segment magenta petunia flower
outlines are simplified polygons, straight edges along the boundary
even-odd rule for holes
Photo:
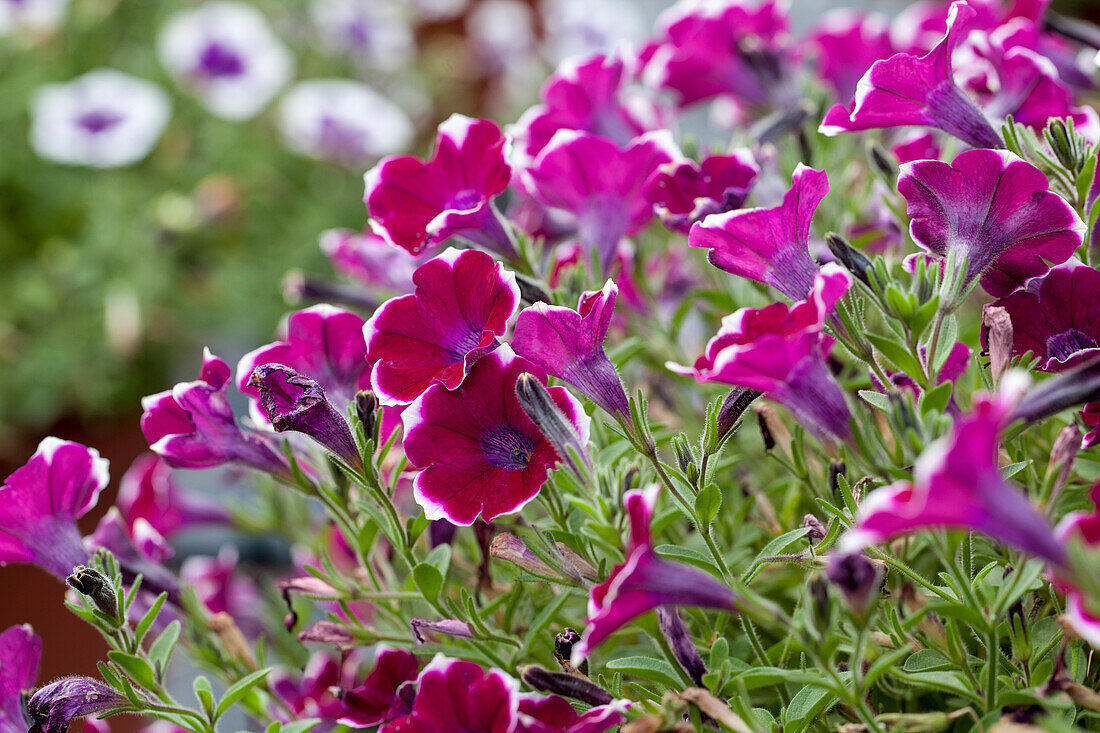
[[[1071,572],[1056,568],[1054,580],[1057,586],[1067,594],[1066,616],[1075,631],[1093,647],[1100,649],[1100,609],[1095,608],[1096,598],[1086,599],[1080,589],[1074,585]],[[1054,531],[1057,537],[1062,543],[1079,542],[1092,551],[1100,544],[1100,483],[1096,483],[1089,492],[1093,505],[1093,512],[1079,511],[1068,514],[1060,522]]]
[[[666,605],[692,606],[732,611],[738,610],[738,599],[735,593],[712,576],[691,566],[663,559],[650,546],[650,525],[661,486],[655,485],[646,491],[630,490],[624,496],[624,505],[630,522],[631,536],[625,561],[614,568],[608,578],[590,590],[586,626],[580,640],[572,648],[572,663],[577,666],[598,645],[616,631],[642,614]]]
[[[810,290],[818,267],[808,253],[808,241],[811,221],[817,206],[830,189],[826,173],[798,164],[792,178],[792,188],[785,194],[781,205],[770,209],[754,208],[713,215],[694,225],[689,236],[690,246],[709,248],[708,258],[711,263],[725,271],[768,284],[792,298],[803,299]]]
[[[1095,445],[1100,444],[1100,402],[1092,402],[1085,405],[1079,413],[1079,415],[1086,426],[1092,428],[1082,437],[1081,450],[1087,449]]]
[[[1100,355],[1100,321],[1095,317],[1100,311],[1100,272],[1075,260],[1071,260],[1063,265],[1053,268],[1047,274],[1028,280],[1027,285],[996,301],[993,305],[1005,308],[1011,317],[1014,353],[1022,354],[1030,350],[1039,360],[1038,369],[1047,372],[1062,372],[1080,365]],[[987,329],[983,324],[982,341],[987,342]]]
[[[141,428],[153,452],[161,456],[171,467],[192,469],[205,468],[235,462],[285,478],[290,478],[289,468],[284,458],[260,435],[241,433],[226,395],[226,386],[231,378],[231,371],[225,362],[204,348],[204,361],[199,380],[177,384],[173,389],[143,398]]]
[[[517,320],[511,346],[519,356],[532,362],[548,373],[569,383],[611,415],[629,419],[628,399],[618,374],[603,348],[619,290],[613,281],[608,280],[601,291],[587,292],[580,297],[577,310],[537,303],[521,312]]]
[[[370,388],[370,372],[366,357],[366,346],[362,331],[364,320],[357,314],[322,303],[291,314],[285,326],[285,334],[279,341],[257,348],[242,357],[237,368],[237,385],[239,390],[251,399],[251,416],[258,424],[268,425],[259,390],[250,380],[255,368],[264,364],[282,364],[317,382],[339,411],[343,411],[358,391]]]
[[[939,159],[942,149],[936,138],[936,134],[931,132],[919,132],[916,134],[910,135],[891,147],[891,151],[901,164],[918,160]]]
[[[162,536],[168,538],[190,525],[199,524],[223,524],[230,520],[229,512],[222,506],[213,501],[205,501],[191,492],[182,490],[175,482],[171,467],[155,453],[144,453],[135,459],[121,480],[116,504],[122,514],[131,533],[135,532],[135,524],[140,520],[144,520]]]
[[[452,236],[460,236],[484,248],[507,257],[515,256],[515,242],[490,201],[506,188],[511,177],[511,169],[506,159],[507,141],[496,124],[489,120],[476,120],[455,114],[439,126],[433,158],[425,162],[410,156],[387,157],[365,174],[365,200],[371,219],[371,226],[378,235],[416,255],[431,244],[442,242]]]
[[[856,93],[858,82],[876,61],[890,57],[896,52],[891,40],[889,24],[884,16],[877,14],[867,14],[843,8],[827,12],[811,31],[809,40],[816,48],[816,70],[818,75],[832,86],[838,98],[842,101],[851,99]]]
[[[411,711],[405,709],[403,700],[399,694],[400,688],[407,683],[414,683],[418,676],[419,664],[416,656],[406,650],[377,646],[375,656],[375,666],[361,683],[345,691],[343,696],[344,710],[337,722],[355,728],[366,728],[385,723],[400,715],[406,715]]]
[[[690,368],[669,362],[666,367],[677,373],[694,378],[701,383],[714,381],[762,391],[770,399],[784,405],[798,417],[801,423],[822,438],[848,438],[850,413],[842,389],[833,379],[824,359],[833,340],[822,332],[825,322],[836,303],[848,290],[852,282],[850,276],[834,262],[824,266],[815,278],[807,299],[790,306],[781,302],[758,309],[743,308],[725,318],[718,334],[710,340],[703,355]]]
[[[828,111],[818,131],[826,135],[873,129],[916,125],[940,129],[975,147],[982,148],[1002,148],[1003,143],[983,112],[957,85],[953,76],[952,55],[956,47],[965,37],[966,29],[975,16],[975,10],[962,0],[952,3],[946,35],[932,50],[920,57],[904,52],[875,62],[859,82],[851,109],[839,103]]]
[[[178,603],[179,582],[175,574],[164,565],[163,561],[172,555],[173,551],[162,536],[146,520],[138,519],[134,524],[134,529],[130,530],[117,507],[111,507],[98,523],[94,532],[83,540],[89,555],[102,548],[110,551],[120,563],[124,580],[131,583],[139,573],[143,578],[142,589],[155,595],[164,592],[168,592],[170,602]]]
[[[591,708],[582,714],[578,714],[571,704],[564,698],[556,695],[545,696],[529,694],[520,697],[518,704],[518,725],[515,733],[602,733],[621,724],[625,719],[623,714],[626,704],[620,701]]]
[[[641,94],[632,94],[627,87],[631,74],[620,56],[599,54],[589,57],[567,60],[549,77],[541,92],[542,104],[529,108],[510,131],[523,154],[532,159],[548,144],[558,130],[574,130],[590,133],[624,146],[643,133],[662,127],[660,115],[653,102]]]
[[[1060,566],[1065,562],[1065,547],[1055,536],[1045,518],[1034,509],[1025,495],[1002,478],[997,461],[1001,430],[1006,424],[1010,410],[1029,382],[1023,372],[1009,372],[1001,379],[1001,392],[995,396],[978,398],[972,411],[958,418],[950,434],[929,445],[914,464],[913,482],[903,481],[875,490],[864,500],[851,528],[838,542],[838,550],[846,554],[912,531],[932,527],[975,530]]]
[[[363,332],[367,347],[365,359],[372,364],[371,387],[384,405],[411,403],[435,382],[449,389],[457,388],[475,362],[495,347],[519,305],[520,294],[515,276],[487,254],[476,250],[459,250],[451,248],[418,268],[413,277],[415,293],[394,298],[383,304],[365,324]]]
[[[404,294],[413,291],[412,276],[417,267],[426,260],[412,256],[405,250],[368,231],[360,232],[348,229],[331,229],[321,233],[320,248],[328,258],[335,271],[362,284],[373,292],[379,289],[397,294]]]
[[[421,672],[416,682],[416,694],[409,715],[390,721],[381,727],[380,733],[511,733],[516,729],[518,708],[518,682],[498,669],[485,670],[475,663],[437,655]]]
[[[100,492],[108,483],[108,462],[100,457],[97,451],[74,442],[47,436],[39,445],[37,450],[27,463],[8,476],[0,490],[0,566],[9,562],[32,562],[61,578],[67,577],[75,566],[87,563],[89,554],[85,549],[76,520],[95,506]]]
[[[344,707],[337,693],[352,681],[357,664],[353,656],[341,660],[330,652],[317,652],[311,656],[300,676],[292,675],[284,668],[276,668],[269,677],[272,692],[281,699],[294,713],[294,719],[317,717],[327,721],[334,721],[342,714]]]
[[[530,191],[546,205],[569,213],[575,219],[578,239],[588,252],[597,252],[604,269],[612,262],[623,237],[635,234],[650,222],[655,214],[645,194],[645,181],[662,165],[683,157],[666,129],[644,134],[624,148],[605,138],[577,131],[560,130],[525,172]]]
[[[645,72],[647,80],[655,86],[675,91],[681,105],[688,105],[727,94],[746,106],[761,108],[782,105],[797,96],[792,82],[794,61],[786,11],[782,2],[768,0],[758,5],[740,1],[717,3],[680,3],[665,13],[658,22],[662,32]]]
[[[689,159],[675,161],[661,166],[646,184],[646,195],[662,222],[671,229],[686,234],[695,222],[701,221],[710,214],[724,213],[740,208],[747,197],[759,172],[759,168],[748,151],[735,151],[729,154],[708,156],[699,163]]]
[[[1072,207],[1049,189],[1047,178],[1039,169],[1009,152],[979,149],[962,152],[951,164],[933,160],[903,164],[897,187],[907,201],[911,235],[920,246],[937,257],[946,258],[950,252],[967,259],[967,271],[963,274],[960,294],[964,296],[970,283],[979,276],[982,287],[993,296],[1006,296],[1030,278],[1045,273],[1051,264],[1063,264],[1081,244],[1084,225]]]
[[[485,521],[518,511],[538,494],[551,468],[561,459],[522,408],[514,388],[520,375],[528,371],[546,382],[537,366],[517,356],[506,344],[478,360],[457,389],[449,390],[442,384],[434,384],[403,412],[405,453],[412,464],[421,470],[414,482],[415,497],[429,519],[445,518],[458,526],[470,526],[479,516]],[[582,443],[588,440],[589,421],[577,400],[560,386],[548,390],[555,403],[575,427]]]
[[[197,598],[211,614],[222,613],[230,614],[244,633],[251,639],[264,632],[263,605],[260,592],[244,569],[238,567],[238,552],[232,545],[225,545],[216,557],[193,555],[185,559],[180,568],[180,580],[183,585],[193,590]]]
[[[25,733],[26,729],[23,710],[22,693],[33,689],[37,677],[42,648],[42,640],[28,624],[10,626],[0,634],[0,660],[4,660],[0,667],[0,733]]]

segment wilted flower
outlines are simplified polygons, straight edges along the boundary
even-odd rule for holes
[[[1095,317],[1100,311],[1100,271],[1071,259],[1062,266],[1052,268],[1047,274],[1029,280],[1025,286],[996,301],[994,305],[1005,309],[1011,319],[1011,334],[1014,353],[1021,354],[1030,351],[1039,359],[1038,370],[1050,372],[1062,372],[1100,356],[1100,321]],[[988,329],[983,326],[982,343],[988,342]]]
[[[346,52],[365,61],[372,67],[388,70],[401,68],[409,62],[415,51],[415,40],[408,21],[399,2],[387,0],[314,0],[310,6],[310,15],[322,37],[326,49]]]
[[[171,105],[167,94],[154,84],[111,69],[96,69],[66,83],[45,85],[35,92],[31,106],[31,143],[38,154],[47,159],[66,164],[108,168],[130,165],[146,157],[160,137],[170,117]]]
[[[618,373],[602,347],[611,321],[618,290],[614,282],[608,279],[602,290],[581,294],[577,310],[538,303],[520,312],[511,345],[518,355],[534,363],[551,375],[559,378],[577,388],[580,393],[592,400],[610,415],[629,419],[628,401]]]
[[[67,677],[40,688],[28,700],[27,709],[31,719],[31,726],[28,733],[64,733],[73,719],[107,711],[114,708],[131,706],[126,697],[114,689],[88,677]]]
[[[372,389],[384,405],[409,404],[436,382],[451,390],[458,387],[474,364],[495,347],[519,305],[519,290],[514,275],[482,251],[450,249],[418,268],[413,277],[416,292],[392,299],[383,304],[366,323],[363,330],[367,346],[366,360],[374,365],[371,380]]]
[[[229,120],[246,120],[256,115],[292,77],[294,65],[292,56],[270,29],[263,15],[250,5],[226,0],[214,0],[194,8],[178,12],[169,19],[159,34],[157,48],[160,61],[169,73],[193,92],[212,113]]]
[[[76,520],[95,506],[100,492],[108,483],[108,462],[95,450],[74,442],[47,437],[39,445],[37,450],[27,463],[8,476],[0,490],[0,564],[11,562],[32,562],[61,578],[67,577],[76,566],[86,564],[89,554],[84,548]]]
[[[715,381],[762,391],[769,398],[791,409],[804,425],[823,437],[845,439],[849,434],[849,412],[843,391],[833,379],[824,360],[833,340],[821,331],[830,312],[851,285],[851,277],[833,262],[821,268],[806,299],[791,306],[781,302],[759,309],[744,308],[725,318],[719,333],[709,341],[705,352],[691,368],[669,362],[666,366],[676,373],[693,377],[700,383]]]
[[[903,52],[874,63],[859,82],[851,109],[839,103],[827,113],[819,129],[821,133],[828,135],[878,128],[889,128],[914,125],[938,128],[977,148],[1003,148],[1000,137],[982,111],[956,84],[953,74],[952,56],[956,47],[965,37],[965,29],[976,13],[966,2],[958,1],[952,4],[945,34],[940,42],[923,57]]]
[[[579,131],[559,130],[524,173],[531,192],[546,205],[569,213],[575,221],[578,240],[588,253],[597,252],[602,267],[607,270],[613,261],[622,238],[636,233],[652,220],[654,214],[652,205],[645,196],[645,181],[662,165],[682,157],[669,132],[665,130],[643,134],[624,148],[605,138]],[[592,175],[592,171],[600,171],[598,176]]]
[[[515,383],[523,372],[538,374],[537,366],[517,356],[505,344],[477,361],[456,390],[448,390],[444,384],[434,384],[402,413],[405,428],[404,449],[411,463],[422,471],[415,478],[415,497],[429,519],[445,518],[457,525],[470,526],[479,516],[486,521],[515,512],[534,499],[560,457],[523,410],[515,393]],[[573,423],[583,442],[587,441],[589,421],[578,402],[562,387],[548,388],[556,404]]]
[[[26,733],[26,724],[24,718],[22,692],[32,690],[37,677],[43,642],[28,624],[7,627],[0,635],[0,659],[4,660],[0,668],[0,733]]]
[[[963,152],[950,164],[939,161],[918,161],[902,165],[897,187],[907,201],[913,239],[927,251],[943,259],[953,252],[961,263],[965,257],[968,270],[961,274],[960,296],[974,279],[980,277],[982,287],[993,296],[1007,295],[1032,277],[1046,273],[1050,265],[1065,262],[1081,244],[1084,225],[1072,207],[1050,189],[1045,175],[1037,168],[1009,152],[982,149]]]
[[[435,621],[421,618],[411,618],[409,623],[418,644],[426,643],[425,632],[430,635],[436,634],[456,638],[473,638],[473,630],[469,624],[458,619],[443,619]],[[430,640],[432,636],[426,638]]]
[[[810,290],[819,267],[809,256],[808,245],[810,225],[817,206],[830,189],[826,173],[799,164],[793,174],[792,187],[784,196],[782,204],[770,209],[745,209],[709,216],[692,227],[689,239],[690,246],[709,248],[708,260],[722,270],[770,285],[791,298],[803,299]]]
[[[411,710],[406,709],[398,691],[404,684],[414,682],[418,676],[419,663],[415,655],[403,649],[393,649],[383,646],[376,646],[375,666],[362,682],[344,692],[342,700],[344,708],[337,722],[356,728],[366,728],[387,722],[400,715],[407,715]]]
[[[631,528],[629,548],[624,563],[616,566],[605,581],[590,591],[586,626],[579,642],[573,646],[571,662],[576,666],[599,644],[616,631],[637,617],[661,606],[693,606],[733,611],[738,610],[738,597],[733,591],[711,576],[691,566],[663,559],[652,549],[650,541],[650,525],[660,486],[655,485],[647,491],[631,490],[624,495],[624,502]]]
[[[137,458],[122,477],[116,503],[132,534],[138,519],[144,520],[162,536],[168,538],[190,525],[207,523],[220,524],[228,522],[230,518],[229,512],[221,505],[211,500],[203,500],[191,492],[183,490],[174,482],[172,469],[167,462],[154,453],[144,453]]]
[[[142,430],[152,450],[173,467],[194,469],[216,466],[231,462],[238,463],[288,479],[290,474],[286,461],[260,435],[243,433],[237,423],[225,393],[226,386],[232,376],[228,364],[204,348],[204,361],[199,380],[177,384],[173,389],[143,398]]]
[[[416,693],[409,715],[385,723],[379,733],[398,733],[409,730],[425,733],[496,733],[515,730],[518,703],[518,683],[508,675],[496,669],[487,671],[471,661],[450,659],[438,654],[420,673],[416,683]]]
[[[371,219],[371,226],[378,235],[416,255],[431,244],[441,243],[452,236],[461,236],[484,248],[510,258],[516,252],[511,234],[490,202],[507,187],[511,177],[511,169],[506,159],[506,140],[497,125],[489,120],[477,120],[455,114],[439,126],[433,158],[425,162],[411,156],[388,157],[365,174],[365,200]]]
[[[901,534],[930,527],[944,527],[976,530],[1056,565],[1063,565],[1066,549],[1054,535],[1045,518],[1034,509],[1026,496],[1002,478],[997,463],[1000,432],[1007,423],[1009,412],[1026,382],[1023,373],[1011,372],[1003,378],[999,395],[977,399],[972,411],[957,418],[952,432],[929,445],[915,463],[912,482],[903,481],[875,490],[863,501],[852,527],[837,544],[840,552],[854,552],[872,544],[883,542]]]

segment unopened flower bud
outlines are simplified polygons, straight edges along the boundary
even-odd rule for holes
[[[525,275],[519,273],[515,273],[516,281],[522,302],[529,305],[541,302],[552,304],[553,300],[551,294],[547,292],[540,282]]]
[[[409,623],[418,644],[426,644],[423,632],[435,633],[456,638],[473,638],[473,632],[469,624],[457,619],[444,619],[437,621],[419,618],[412,618]]]
[[[874,266],[867,257],[857,250],[843,237],[830,231],[824,238],[830,251],[851,274],[871,288],[874,275]]]
[[[535,575],[546,577],[555,578],[564,574],[576,581],[580,580],[580,574],[575,568],[569,567],[563,562],[561,568],[553,568],[533,553],[523,540],[516,536],[509,533],[501,533],[494,537],[489,548],[490,556],[509,562]]]
[[[829,581],[840,590],[853,612],[860,616],[866,616],[879,596],[885,580],[884,564],[880,561],[874,561],[860,553],[831,556],[826,569],[826,575]]]
[[[613,701],[613,696],[607,691],[585,678],[561,672],[553,672],[534,665],[524,668],[521,672],[521,676],[524,682],[539,691],[559,695],[577,700],[593,706],[606,705]]]
[[[805,537],[813,544],[817,544],[825,538],[826,534],[826,529],[822,522],[815,515],[807,513],[803,516],[802,525],[810,530]]]
[[[1025,395],[1016,405],[1008,417],[1006,424],[1010,424],[1018,419],[1023,419],[1029,424],[1050,416],[1069,408],[1100,400],[1100,359],[1095,359],[1081,366],[1045,380]]]
[[[873,164],[888,181],[892,181],[897,177],[898,171],[898,165],[897,160],[892,154],[876,143],[869,145],[868,152],[869,156]]]
[[[299,270],[292,270],[284,278],[282,284],[282,293],[285,300],[293,306],[304,302],[341,304],[369,311],[376,309],[379,305],[378,301],[363,294],[361,289],[309,276]]]
[[[549,392],[539,379],[529,374],[521,374],[515,386],[517,397],[524,411],[536,425],[561,459],[578,475],[582,473],[580,468],[575,462],[569,447],[583,460],[587,467],[591,467],[588,451],[572,423],[554,401]]]
[[[118,609],[117,596],[113,585],[108,578],[95,569],[82,565],[77,565],[66,579],[68,585],[83,595],[89,598],[99,611],[113,619],[118,619]]]
[[[697,474],[698,469],[695,462],[695,457],[685,434],[681,433],[673,438],[671,442],[672,447],[677,460],[678,467],[683,473],[688,474],[693,468]]]
[[[719,408],[717,416],[717,439],[719,443],[734,430],[744,412],[757,398],[761,396],[762,392],[741,387],[736,387],[727,394]]]
[[[696,686],[703,687],[702,677],[706,672],[706,667],[684,623],[677,610],[670,606],[662,606],[657,608],[657,617],[660,630],[677,660]]]
[[[67,677],[40,688],[27,702],[27,712],[30,718],[28,733],[65,733],[73,719],[107,711],[114,708],[130,705],[126,697],[114,689],[88,677]]]
[[[990,359],[990,365],[993,383],[998,382],[1000,378],[1011,362],[1013,351],[1013,325],[1009,314],[1006,308],[987,304],[983,307],[982,324],[982,329]]]
[[[368,439],[374,437],[377,425],[377,418],[378,402],[377,398],[372,391],[366,390],[360,390],[355,397],[355,409],[357,417],[363,428],[364,433]]]

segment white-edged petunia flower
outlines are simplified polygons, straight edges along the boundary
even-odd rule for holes
[[[31,144],[41,157],[61,163],[106,168],[130,165],[144,158],[156,143],[169,119],[171,107],[167,94],[153,83],[110,69],[97,69],[65,83],[47,85],[36,91],[31,104]]]
[[[353,167],[379,157],[403,151],[413,139],[413,126],[407,115],[393,103],[364,84],[345,79],[314,79],[300,82],[291,88],[280,103],[280,126],[287,145],[298,152],[313,157],[340,163]]]
[[[254,8],[240,3],[216,1],[174,14],[162,29],[158,39],[158,54],[163,65],[173,76],[195,93],[212,114],[235,121],[248,119],[256,115],[292,77],[294,64],[291,54],[271,30],[262,14]]]

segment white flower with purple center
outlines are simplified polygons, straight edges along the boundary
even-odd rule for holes
[[[169,119],[171,107],[168,96],[153,83],[110,69],[99,69],[87,73],[67,83],[45,85],[37,91],[31,103],[31,144],[41,157],[61,163],[105,168],[129,165],[143,159],[156,143]]]
[[[544,0],[540,5],[545,31],[547,52],[552,61],[556,62],[572,56],[584,56],[611,51],[624,41],[637,42],[645,36],[647,24],[639,6],[628,0],[606,0],[596,3],[585,0]]]
[[[289,147],[308,156],[341,163],[354,167],[382,156],[397,153],[405,149],[412,140],[414,129],[408,117],[398,106],[365,85],[347,79],[320,79],[300,82],[291,88],[280,103],[280,124],[284,139]]]
[[[401,68],[409,62],[415,50],[415,41],[406,12],[399,3],[385,0],[314,0],[310,8],[311,19],[327,49],[349,53],[380,69],[391,70]]]
[[[271,30],[262,14],[254,8],[234,2],[211,2],[191,10],[183,11],[172,16],[163,28],[158,39],[158,54],[163,65],[171,74],[192,91],[213,114],[234,121],[249,119],[257,114],[292,77],[294,62],[288,50]]]
[[[0,0],[0,35],[5,35],[24,30],[43,33],[53,31],[62,23],[68,0]]]

